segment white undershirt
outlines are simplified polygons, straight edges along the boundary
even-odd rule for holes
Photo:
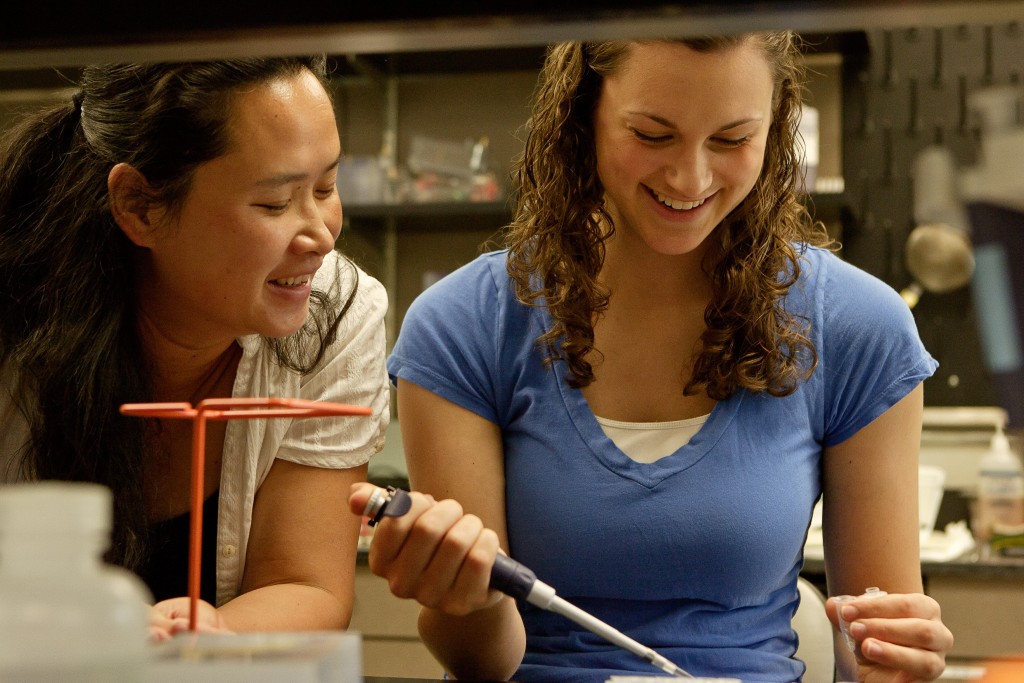
[[[651,463],[676,451],[688,442],[708,420],[709,414],[694,418],[664,422],[624,422],[595,416],[607,437],[621,450],[633,460],[644,463]]]

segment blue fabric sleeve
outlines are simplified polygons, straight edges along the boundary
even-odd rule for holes
[[[843,442],[881,415],[933,373],[938,365],[922,344],[911,311],[895,290],[873,276],[834,257],[818,260],[820,272],[815,294],[822,297],[823,323],[819,351],[820,370],[824,376],[825,446]]]
[[[500,274],[504,275],[504,255],[496,253],[483,256],[443,278],[420,294],[407,311],[398,340],[388,360],[388,371],[394,384],[400,378],[418,385],[493,422],[500,422],[494,400],[497,377],[493,374],[498,365],[496,358],[500,334],[500,302],[492,271],[500,265]]]

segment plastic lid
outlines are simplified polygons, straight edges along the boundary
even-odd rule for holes
[[[1012,474],[1019,475],[1023,470],[1021,461],[1011,447],[1009,441],[1002,428],[997,428],[991,440],[990,449],[981,456],[979,471],[983,476],[987,473],[1002,475]]]
[[[89,483],[45,481],[40,482],[12,484],[0,487],[0,529],[7,533],[14,531],[22,533],[55,532],[76,533],[109,532],[112,518],[112,495],[109,489],[101,485]]]

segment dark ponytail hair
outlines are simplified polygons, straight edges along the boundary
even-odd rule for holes
[[[132,569],[144,558],[148,521],[141,476],[147,421],[121,417],[119,404],[149,400],[151,392],[147,368],[137,334],[133,292],[134,247],[111,218],[106,179],[112,166],[125,161],[144,175],[154,194],[146,199],[173,212],[180,209],[197,167],[227,152],[230,105],[237,91],[308,70],[326,84],[325,58],[250,59],[201,63],[108,65],[85,68],[80,89],[69,101],[24,119],[0,143],[0,377],[10,378],[16,404],[28,421],[31,436],[20,458],[21,476],[28,478],[94,481],[111,487],[115,502],[115,526],[109,559]],[[268,340],[284,366],[306,373],[319,362],[355,289],[339,307],[339,292],[315,292],[308,326],[288,340]],[[295,341],[312,336],[314,344]]]

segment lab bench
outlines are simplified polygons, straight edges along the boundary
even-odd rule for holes
[[[417,622],[420,607],[416,601],[400,599],[392,594],[385,580],[371,573],[366,563],[365,554],[360,553],[355,576],[355,593],[352,616],[349,629],[361,633],[363,645],[363,670],[368,682],[372,676],[440,679],[443,675],[443,669],[422,643],[418,635]]]

